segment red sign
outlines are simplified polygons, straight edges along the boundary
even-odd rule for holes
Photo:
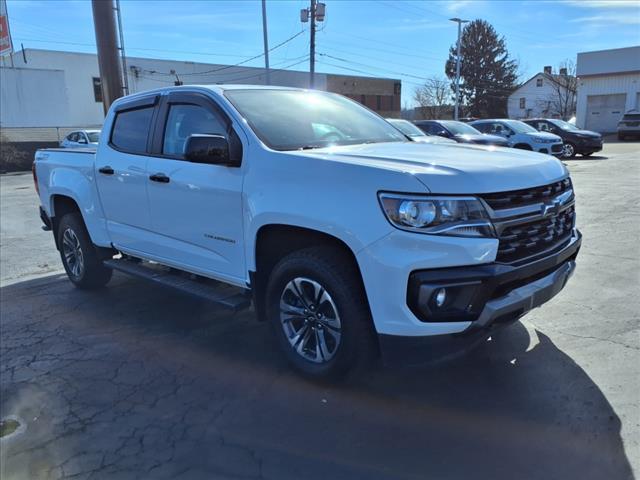
[[[4,0],[0,0],[0,56],[3,56],[11,54],[13,50],[9,28],[8,15],[7,16],[6,1]]]

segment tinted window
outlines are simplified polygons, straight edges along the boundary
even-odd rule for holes
[[[423,131],[432,134],[436,134],[435,130],[436,130],[434,125],[430,123],[418,123],[420,124],[415,124]]]
[[[226,135],[226,127],[219,117],[210,111],[198,105],[176,104],[170,107],[165,129],[163,147],[163,153],[169,155],[183,156],[188,137],[193,134],[211,134]]]
[[[153,107],[147,107],[133,110],[123,111],[117,114],[114,125],[111,137],[111,143],[117,148],[126,152],[137,153],[142,153],[146,152],[146,148],[153,110]]]

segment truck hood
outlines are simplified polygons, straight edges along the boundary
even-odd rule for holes
[[[287,152],[293,154],[333,161],[345,162],[385,170],[400,171],[414,176],[433,193],[450,194],[464,194],[497,192],[523,189],[548,184],[567,176],[567,171],[563,164],[552,156],[521,150],[497,147],[462,144],[441,145],[412,142],[394,142],[347,146],[339,146],[305,151]],[[379,186],[380,190],[386,189],[382,179]]]

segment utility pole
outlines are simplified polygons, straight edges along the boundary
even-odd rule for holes
[[[311,0],[310,7],[310,73],[310,89],[315,89],[315,46],[316,24],[316,0]]]
[[[114,12],[115,8],[113,0],[92,0],[92,6],[99,67],[103,97],[103,104],[105,115],[110,106],[115,100],[123,95],[123,90],[121,64],[118,57],[118,50],[116,28],[116,22]]]
[[[125,52],[123,30],[122,26],[121,13],[120,0],[115,0],[116,10],[117,25],[118,29],[119,41],[119,46],[121,57],[122,66],[123,82],[123,94],[128,96],[129,92],[128,77],[126,61],[126,56]]]
[[[266,0],[262,0],[262,13],[263,31],[264,53],[265,60],[266,80],[266,84],[269,85],[271,84],[270,79],[269,54],[268,42],[267,23]]]
[[[323,3],[318,3],[317,0],[311,0],[309,9],[305,9],[301,10],[301,21],[305,23],[310,20],[310,87],[312,90],[315,86],[315,45],[316,25],[316,21],[320,22],[324,21],[326,9],[326,5]]]
[[[460,63],[461,41],[461,25],[464,23],[468,23],[468,21],[456,17],[449,20],[458,23],[457,49],[456,64],[456,87],[455,94],[456,92],[455,105],[455,112],[454,114],[455,120],[459,120],[459,107],[460,97],[459,93],[460,73]]]

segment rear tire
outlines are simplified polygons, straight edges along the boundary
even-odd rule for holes
[[[63,265],[70,280],[75,286],[81,289],[93,289],[102,287],[108,283],[112,275],[112,270],[104,266],[98,250],[91,241],[80,213],[75,212],[66,214],[60,220],[57,231],[58,244]]]
[[[350,260],[333,248],[323,247],[313,247],[294,252],[283,258],[272,270],[266,290],[266,312],[278,344],[291,366],[299,373],[314,380],[338,380],[349,374],[355,374],[366,368],[377,354],[377,341],[366,297],[359,273]]]

